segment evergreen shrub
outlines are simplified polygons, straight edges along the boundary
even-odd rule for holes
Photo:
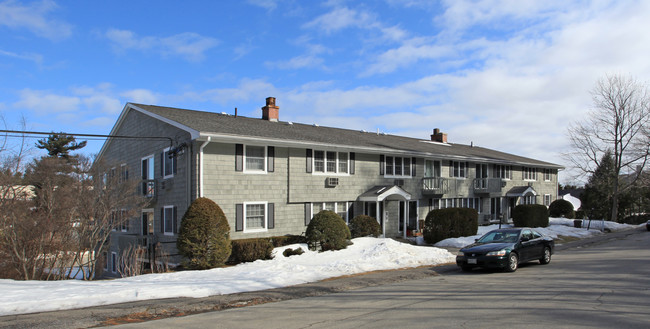
[[[229,233],[230,229],[227,219],[221,208],[213,201],[207,198],[198,198],[192,203],[183,216],[177,241],[178,252],[186,258],[184,262],[185,267],[189,269],[208,269],[223,265],[231,253],[231,246]]]
[[[514,208],[512,213],[513,221],[515,227],[545,227],[549,226],[549,213],[547,208],[543,205],[535,204],[529,205],[518,205]]]
[[[298,248],[294,249],[288,248],[289,249],[285,249],[283,253],[283,256],[288,257],[295,255],[300,255],[304,253],[304,251],[302,248]]]
[[[349,228],[352,238],[372,236],[377,238],[381,233],[381,229],[380,225],[376,219],[372,217],[365,215],[359,215],[350,220],[349,224]]]
[[[232,253],[228,263],[235,264],[246,262],[252,262],[258,260],[266,260],[272,258],[272,251],[274,247],[270,238],[253,238],[249,239],[232,240]]]
[[[569,219],[576,218],[574,208],[572,203],[566,200],[562,199],[557,199],[550,204],[548,210],[550,217],[558,218],[563,217]]]
[[[307,242],[312,250],[316,250],[320,245],[321,251],[346,249],[348,241],[351,237],[350,231],[344,220],[337,214],[332,211],[324,210],[314,216],[307,227],[306,234]]]
[[[478,231],[478,213],[475,209],[467,208],[447,208],[445,209],[437,209],[433,210],[428,213],[424,222],[423,235],[425,242],[432,244],[448,238],[452,238],[475,235]]]

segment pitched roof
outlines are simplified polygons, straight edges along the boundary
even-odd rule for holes
[[[283,121],[273,122],[266,120],[232,115],[159,106],[130,103],[124,109],[132,108],[149,113],[174,123],[186,130],[190,129],[204,137],[211,136],[225,136],[260,139],[264,140],[329,146],[353,149],[363,149],[376,152],[394,152],[400,154],[410,154],[438,158],[481,161],[491,163],[530,165],[534,166],[561,169],[562,166],[555,164],[475,146],[449,143],[440,143],[408,137],[346,129],[296,123]]]

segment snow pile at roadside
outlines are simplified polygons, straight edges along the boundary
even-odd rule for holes
[[[604,225],[604,228],[613,231],[633,227],[630,225],[617,223],[608,221],[596,220],[592,220],[588,231],[587,229],[588,221],[582,221],[583,228],[574,228],[574,219],[558,218],[549,218],[549,227],[543,228],[534,228],[539,232],[555,239],[559,236],[564,236],[582,238],[602,234],[601,229]],[[498,224],[485,226],[479,226],[478,233],[479,234],[467,237],[451,238],[440,241],[433,246],[437,247],[447,247],[460,248],[473,243],[484,234],[492,230],[500,228]],[[502,228],[512,227],[512,225],[501,225]]]
[[[152,274],[114,280],[88,282],[76,280],[58,281],[26,281],[0,280],[0,315],[38,312],[77,308],[152,299],[179,297],[204,297],[214,295],[269,289],[317,281],[329,278],[372,271],[443,264],[455,261],[455,256],[443,249],[415,246],[398,242],[391,239],[357,238],[347,249],[320,253],[311,251],[304,245],[292,245],[274,250],[275,259],[242,264],[236,266],[202,271],[189,271],[159,274]],[[299,247],[304,250],[305,254],[288,257],[281,256],[284,249]]]

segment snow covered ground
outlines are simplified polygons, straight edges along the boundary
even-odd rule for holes
[[[151,299],[179,297],[203,297],[214,295],[270,289],[317,281],[329,278],[372,271],[454,263],[455,255],[442,248],[404,244],[391,239],[357,238],[347,249],[320,253],[309,251],[305,245],[293,245],[274,249],[275,259],[242,264],[236,266],[209,270],[145,275],[121,279],[89,282],[76,280],[60,281],[26,281],[0,280],[0,316],[5,315],[69,309]],[[590,230],[573,228],[573,220],[563,219],[551,219],[549,227],[537,229],[542,233],[554,237],[561,235],[582,238],[600,233],[601,221],[593,221]],[[472,243],[485,232],[498,227],[498,224],[479,228],[479,234],[475,236],[444,240],[436,244],[436,247],[460,247]],[[282,256],[283,249],[302,247],[306,252],[301,255],[286,257]],[[617,230],[628,226],[605,221],[605,227],[611,230]]]

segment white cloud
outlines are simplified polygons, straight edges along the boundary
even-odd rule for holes
[[[270,11],[271,11],[277,8],[277,1],[275,0],[246,0],[246,2],[252,5],[264,8]]]
[[[386,26],[377,18],[375,14],[368,11],[360,11],[343,7],[337,7],[331,11],[318,17],[303,25],[303,28],[310,28],[319,30],[329,34],[349,28],[356,28],[366,30],[374,30],[378,31],[382,34],[382,38],[386,40],[397,41],[402,39],[409,33],[397,26]]]
[[[132,49],[142,51],[152,51],[157,52],[164,56],[179,56],[184,58],[189,61],[197,62],[205,59],[205,52],[212,48],[216,47],[220,42],[216,39],[202,36],[196,33],[187,32],[174,35],[167,37],[154,37],[150,36],[140,37],[130,30],[109,29],[104,35],[113,42],[113,46],[116,51],[121,52]]]
[[[43,56],[39,54],[29,53],[18,54],[13,52],[5,51],[0,49],[0,56],[4,56],[23,60],[31,61],[37,64],[42,64],[43,60]]]
[[[53,19],[47,17],[50,12],[55,11],[58,7],[54,1],[44,0],[28,4],[24,4],[11,0],[0,2],[0,24],[8,27],[12,29],[26,29],[38,36],[53,40],[60,40],[70,37],[72,33],[72,26],[64,21]]]
[[[135,89],[133,90],[125,91],[120,94],[121,96],[126,98],[128,102],[132,102],[146,104],[158,104],[159,97],[153,92],[149,90],[143,89]]]
[[[78,110],[81,103],[80,97],[70,96],[64,96],[53,94],[43,91],[28,89],[24,89],[20,91],[20,100],[14,104],[14,106],[35,111],[39,113],[44,113],[48,114],[52,113],[73,112]]]

